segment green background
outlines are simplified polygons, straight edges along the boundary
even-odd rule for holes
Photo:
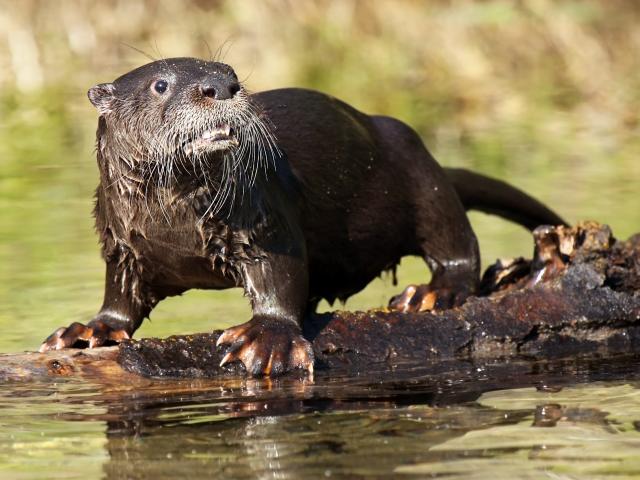
[[[392,115],[413,126],[442,165],[466,167],[505,179],[545,201],[571,222],[591,218],[610,224],[619,238],[640,229],[636,192],[640,175],[639,148],[640,64],[640,3],[632,1],[404,1],[320,1],[316,2],[156,1],[133,0],[96,2],[42,1],[3,2],[0,15],[0,181],[0,352],[35,348],[55,327],[90,319],[102,302],[103,268],[90,214],[97,177],[93,141],[97,115],[86,98],[86,90],[95,83],[108,81],[153,57],[190,56],[222,59],[234,67],[249,89],[255,91],[288,86],[302,86],[325,91],[368,113]],[[217,292],[193,292],[161,303],[137,335],[155,335],[208,330],[246,321],[251,313],[240,290]],[[532,244],[527,232],[496,218],[472,214],[485,266],[497,258],[531,254]],[[420,259],[406,259],[399,272],[400,285],[393,286],[389,277],[377,281],[341,308],[354,309],[381,306],[406,283],[427,281],[428,272]]]

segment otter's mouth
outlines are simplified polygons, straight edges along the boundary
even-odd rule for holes
[[[184,151],[187,155],[226,150],[238,145],[238,141],[232,128],[227,124],[222,124],[205,131],[200,135],[191,140],[187,141],[183,146]]]

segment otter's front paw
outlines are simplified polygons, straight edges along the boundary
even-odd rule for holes
[[[119,343],[124,340],[130,338],[130,335],[124,328],[112,326],[99,319],[94,319],[86,325],[78,322],[73,323],[68,327],[62,327],[58,329],[43,342],[39,349],[40,352],[45,352],[49,350],[57,350],[67,348],[92,348],[100,346]]]
[[[313,352],[310,342],[302,337],[300,328],[295,324],[289,321],[266,317],[254,317],[252,320],[241,325],[227,329],[219,337],[216,345],[229,344],[229,350],[223,358],[219,366],[238,360],[242,362],[249,373],[255,376],[263,375],[276,376],[297,368],[313,373]]]

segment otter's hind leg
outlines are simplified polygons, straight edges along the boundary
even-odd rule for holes
[[[461,238],[454,241],[467,243],[468,250],[462,250],[460,245],[452,244],[450,251],[434,251],[429,249],[430,245],[427,242],[424,258],[432,273],[432,281],[428,284],[410,285],[400,294],[392,298],[389,305],[391,309],[406,312],[415,312],[449,308],[462,304],[468,296],[476,291],[479,279],[480,265],[477,244],[474,235],[472,240],[465,235]]]
[[[389,305],[392,309],[409,312],[448,308],[462,304],[467,297],[476,291],[480,276],[480,258],[477,240],[460,200],[448,181],[440,177],[440,168],[435,172],[431,172],[431,182],[438,182],[430,188],[423,190],[417,202],[416,221],[416,232],[417,250],[424,259],[432,272],[432,281],[428,284],[410,285],[399,295],[392,298]]]
[[[473,269],[472,262],[465,259],[451,262],[426,259],[433,273],[432,281],[428,284],[410,285],[405,288],[403,292],[391,299],[389,305],[390,309],[406,312],[416,312],[450,308],[462,304],[468,296],[476,290],[477,284],[476,276],[479,274]]]
[[[432,280],[429,285],[410,286],[400,295],[392,299],[390,307],[404,311],[416,311],[459,304],[478,287],[480,273],[480,262],[478,245],[460,198],[447,174],[431,155],[416,132],[400,121],[387,117],[372,117],[374,125],[380,134],[381,149],[389,172],[395,173],[396,178],[385,185],[389,192],[388,198],[396,198],[394,208],[406,210],[398,213],[399,218],[410,214],[412,222],[411,229],[407,239],[406,251],[423,256],[432,272]]]

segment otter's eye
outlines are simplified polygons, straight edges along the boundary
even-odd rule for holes
[[[162,94],[167,90],[168,86],[168,82],[164,80],[159,80],[154,83],[153,87],[156,92],[160,94]]]

